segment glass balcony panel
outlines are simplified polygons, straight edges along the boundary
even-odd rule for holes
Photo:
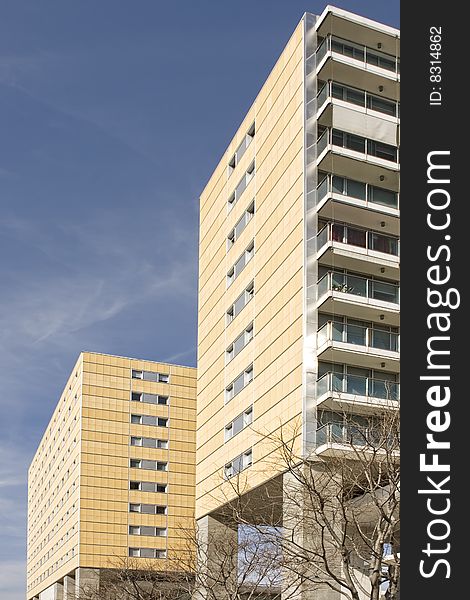
[[[317,282],[317,297],[319,298],[323,296],[330,289],[329,278],[329,274],[327,274]]]
[[[328,330],[329,328],[327,323],[317,331],[317,343],[318,347],[320,347],[326,343],[329,339],[330,335]]]
[[[317,150],[317,155],[319,155],[324,151],[327,146],[328,142],[328,135],[329,131],[327,130],[326,129],[317,141],[317,145],[316,152]]]
[[[329,427],[328,425],[325,425],[316,430],[316,439],[317,445],[319,445],[327,443],[329,437],[328,433]]]
[[[374,299],[387,302],[398,303],[398,286],[384,282],[372,280],[370,281],[371,293],[371,297]]]
[[[329,184],[328,186],[329,181],[327,176],[319,185],[317,189],[317,202],[319,202],[327,195],[329,186]]]
[[[326,54],[328,50],[328,46],[329,38],[325,38],[321,43],[318,48],[316,52],[316,60],[318,64],[323,58]]]
[[[342,442],[344,439],[344,430],[342,422],[336,422],[329,424],[331,433],[331,439],[328,441],[335,442]]]
[[[390,400],[397,401],[399,398],[399,384],[395,382],[383,380],[374,379],[370,381],[370,386],[369,395],[373,397],[385,400]]]
[[[346,277],[346,282],[347,292],[358,296],[365,297],[367,296],[367,279],[360,277],[348,274]]]
[[[331,373],[331,384],[332,388],[331,391],[340,392],[344,391],[343,390],[344,384],[344,377],[343,373],[342,373],[335,372]]]
[[[331,274],[332,286],[332,290],[335,291],[342,291],[344,290],[345,282],[345,274],[341,273],[333,272]]]
[[[317,96],[317,107],[320,108],[326,101],[328,97],[329,91],[328,87],[329,88],[328,84],[325,84],[319,92]]]
[[[317,249],[321,248],[327,243],[328,239],[328,226],[326,226],[318,233],[317,240]]]
[[[333,341],[337,341],[341,342],[344,341],[344,326],[342,322],[333,321],[331,324],[331,338]]]
[[[330,373],[326,373],[326,374],[319,378],[316,383],[316,392],[318,398],[327,392],[330,391],[330,383],[331,375]]]
[[[346,378],[346,392],[349,394],[367,396],[367,378],[362,376],[348,374]]]

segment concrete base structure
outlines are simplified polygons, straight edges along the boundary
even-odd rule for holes
[[[64,600],[75,600],[76,596],[76,591],[75,578],[69,575],[68,575],[64,577],[64,581],[63,585],[64,589]]]
[[[63,583],[57,582],[51,586],[43,591],[39,595],[39,600],[64,600],[64,593]]]
[[[194,600],[203,600],[214,597],[214,591],[220,600],[227,600],[232,597],[237,585],[238,569],[237,555],[238,551],[238,526],[231,526],[209,515],[199,520],[197,525],[198,547],[197,552],[201,576],[193,596]]]
[[[100,579],[100,569],[85,568],[81,567],[76,570],[75,575],[75,588],[76,596],[79,597],[80,593],[89,594],[94,592],[98,593],[99,589]]]

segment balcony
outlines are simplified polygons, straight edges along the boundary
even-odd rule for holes
[[[314,101],[310,101],[307,105],[307,119],[314,118],[318,119],[320,115],[329,103],[354,109],[364,113],[373,115],[398,123],[400,102],[373,94],[364,90],[344,85],[331,80],[323,84]]]
[[[319,359],[326,362],[345,363],[365,368],[378,368],[386,363],[388,371],[399,372],[399,334],[390,327],[377,325],[369,326],[364,326],[346,321],[335,320],[326,322],[317,332],[317,352]]]
[[[316,301],[316,308],[324,313],[341,314],[352,318],[364,320],[379,320],[381,314],[388,325],[399,326],[399,286],[394,283],[368,278],[346,272],[330,271],[323,276],[309,293],[308,299],[310,304]]]
[[[398,408],[400,393],[399,383],[393,380],[381,379],[332,371],[326,373],[316,381],[316,396],[317,406],[320,405],[324,408],[334,409],[339,407],[345,410],[350,410],[366,412],[376,410],[378,406],[386,408]]]
[[[331,222],[325,225],[316,236],[317,257],[320,264],[351,270],[360,271],[368,275],[376,275],[386,272],[388,277],[399,279],[399,239],[395,237],[381,234],[375,231],[362,229],[339,223]]]
[[[316,454],[327,457],[335,457],[344,456],[349,454],[352,459],[355,454],[366,452],[372,452],[385,455],[387,454],[399,456],[398,442],[391,433],[388,439],[384,436],[383,428],[373,424],[369,427],[349,422],[332,422],[320,426],[316,431]]]
[[[318,47],[315,54],[307,60],[307,72],[325,81],[335,79],[347,85],[355,86],[373,93],[376,93],[380,85],[385,85],[389,93],[397,98],[398,92],[400,64],[396,56],[388,53],[329,34],[323,40]],[[388,48],[393,51],[392,47]]]

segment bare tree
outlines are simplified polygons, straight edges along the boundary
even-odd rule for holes
[[[285,468],[283,491],[283,527],[272,529],[269,534],[282,549],[282,564],[287,581],[300,582],[305,591],[323,591],[323,598],[342,596],[354,600],[379,600],[382,590],[387,587],[386,597],[391,600],[399,599],[399,509],[400,505],[399,416],[398,411],[386,411],[378,417],[370,417],[366,427],[362,418],[360,426],[351,414],[345,414],[343,423],[329,423],[320,442],[324,449],[309,456],[298,456],[294,451],[293,435],[284,440],[282,434],[276,441],[278,448],[277,458]]]

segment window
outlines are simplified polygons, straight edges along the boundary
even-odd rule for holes
[[[228,200],[228,211],[230,211],[238,200],[239,200],[255,173],[255,162],[254,159],[249,166],[247,170],[237,185],[234,192],[231,195]]]
[[[235,226],[231,231],[227,237],[227,252],[239,237],[247,225],[251,220],[255,212],[255,205],[253,200]]]
[[[398,208],[398,194],[392,191],[374,186],[369,186],[369,191],[370,201],[374,203],[393,208]]]
[[[131,436],[130,442],[131,446],[137,446],[151,448],[168,449],[168,440],[164,440],[152,438],[140,437],[135,436]]]
[[[158,417],[157,418],[157,426],[162,427],[168,427],[169,418]]]
[[[169,383],[169,374],[166,374],[148,371],[136,370],[132,370],[132,378],[136,379],[140,379],[148,381],[160,382],[165,383]]]
[[[168,396],[163,396],[155,394],[136,392],[131,392],[131,399],[132,401],[148,403],[153,404],[164,405],[168,405]]]
[[[140,491],[149,492],[166,493],[167,489],[167,484],[165,484],[150,482],[130,481],[129,488],[131,490],[136,490]]]
[[[236,262],[234,266],[231,268],[227,274],[227,286],[228,288],[243,270],[248,262],[253,258],[254,254],[254,241],[253,239],[243,253]]]
[[[167,515],[167,507],[163,505],[159,505],[138,503],[129,503],[129,512],[135,512],[145,514],[152,514]]]
[[[250,449],[238,456],[224,466],[224,475],[226,479],[230,478],[236,475],[245,469],[252,465],[252,449]]]
[[[227,311],[227,325],[235,318],[254,296],[254,282],[252,281],[241,295],[236,299],[234,303]]]
[[[253,415],[253,407],[251,406],[235,418],[232,422],[225,426],[224,433],[224,441],[226,442],[229,440],[243,429],[252,423]]]
[[[249,129],[247,133],[238,147],[235,153],[230,160],[228,164],[228,176],[230,176],[243,155],[248,147],[251,143],[255,135],[255,123],[253,123]]]
[[[153,536],[157,536],[162,537],[167,535],[167,531],[166,528],[162,528],[150,526],[141,526],[129,525],[129,534],[132,535]]]
[[[253,377],[253,364],[246,368],[233,382],[226,387],[225,394],[225,402],[228,402],[243,389],[252,381]]]
[[[130,459],[130,467],[133,468],[145,469],[149,470],[166,471],[168,462],[163,462],[151,460],[143,459]]]
[[[130,547],[129,550],[129,557],[133,557],[138,558],[136,557],[147,558],[153,558],[162,559],[166,558],[166,550],[162,550],[150,548],[138,548]]]
[[[230,362],[253,338],[253,321],[247,327],[235,340],[226,350],[226,363]]]

